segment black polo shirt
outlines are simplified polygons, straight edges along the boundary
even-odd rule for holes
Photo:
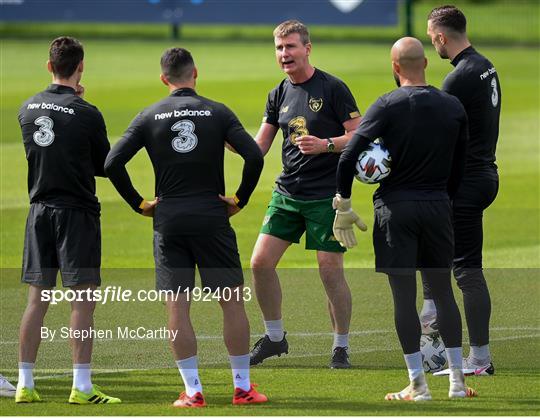
[[[332,197],[335,193],[335,177],[339,154],[335,153],[324,153],[316,155],[308,155],[302,154],[295,141],[298,136],[311,135],[321,138],[342,136],[345,132],[343,123],[350,119],[360,116],[354,97],[343,81],[316,68],[313,76],[303,83],[295,84],[288,79],[284,80],[269,94],[263,121],[280,128],[283,134],[282,156],[283,170],[276,181],[278,192],[293,198],[303,200],[314,200]]]

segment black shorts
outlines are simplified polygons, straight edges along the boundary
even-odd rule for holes
[[[434,201],[399,201],[375,207],[375,219],[373,235],[373,241],[375,253],[376,270],[389,274],[410,274],[419,269],[449,269],[452,265],[454,246],[451,205],[449,200],[438,200]]]
[[[195,266],[197,266],[201,277],[201,287],[213,290],[224,288],[233,288],[244,284],[244,282],[235,234],[231,226],[221,229],[212,235],[198,236],[169,235],[154,231],[154,256],[156,268],[156,286],[158,290],[171,290],[175,292],[181,292],[192,289],[195,285]]]
[[[84,284],[101,285],[100,271],[101,257],[101,234],[99,217],[86,210],[70,208],[53,208],[40,203],[32,203],[27,217],[23,255],[22,282],[45,287],[55,287],[58,270],[61,272],[63,286],[68,287]]]

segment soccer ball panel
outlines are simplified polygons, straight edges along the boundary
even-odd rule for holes
[[[447,358],[444,344],[441,337],[437,334],[432,334],[430,335],[422,335],[420,342],[420,349],[422,356],[423,368],[426,373],[439,371],[445,368]]]
[[[373,184],[379,182],[390,174],[391,170],[391,158],[388,151],[378,139],[369,145],[367,150],[361,153],[356,164],[356,179],[367,184]]]

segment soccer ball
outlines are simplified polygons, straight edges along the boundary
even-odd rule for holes
[[[389,153],[380,140],[377,139],[369,145],[367,149],[361,153],[356,164],[356,179],[364,183],[371,184],[377,183],[388,176],[391,171],[391,158]]]
[[[433,334],[429,335],[422,335],[420,342],[420,349],[422,356],[423,367],[425,372],[436,372],[442,370],[447,362],[447,358],[444,344],[441,338],[438,334]]]

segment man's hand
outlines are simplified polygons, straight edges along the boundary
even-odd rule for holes
[[[85,89],[83,85],[79,84],[77,84],[75,91],[77,96],[81,97],[79,98],[84,98]]]
[[[238,213],[241,209],[241,208],[237,206],[235,199],[232,197],[228,197],[220,195],[219,194],[219,198],[227,204],[228,217],[230,218],[231,217]]]
[[[367,227],[360,217],[351,209],[351,199],[343,198],[337,193],[333,200],[333,207],[336,211],[336,213],[333,225],[333,232],[340,245],[346,248],[351,248],[357,245],[357,243],[353,228],[353,223],[362,231],[367,231]]]
[[[154,201],[143,201],[142,206],[142,215],[148,217],[153,217],[155,208],[157,206],[158,202],[158,198],[156,196]]]
[[[296,143],[300,150],[304,154],[311,155],[324,153],[328,152],[327,148],[328,142],[326,139],[321,139],[315,136],[309,135],[304,135],[296,138]]]

